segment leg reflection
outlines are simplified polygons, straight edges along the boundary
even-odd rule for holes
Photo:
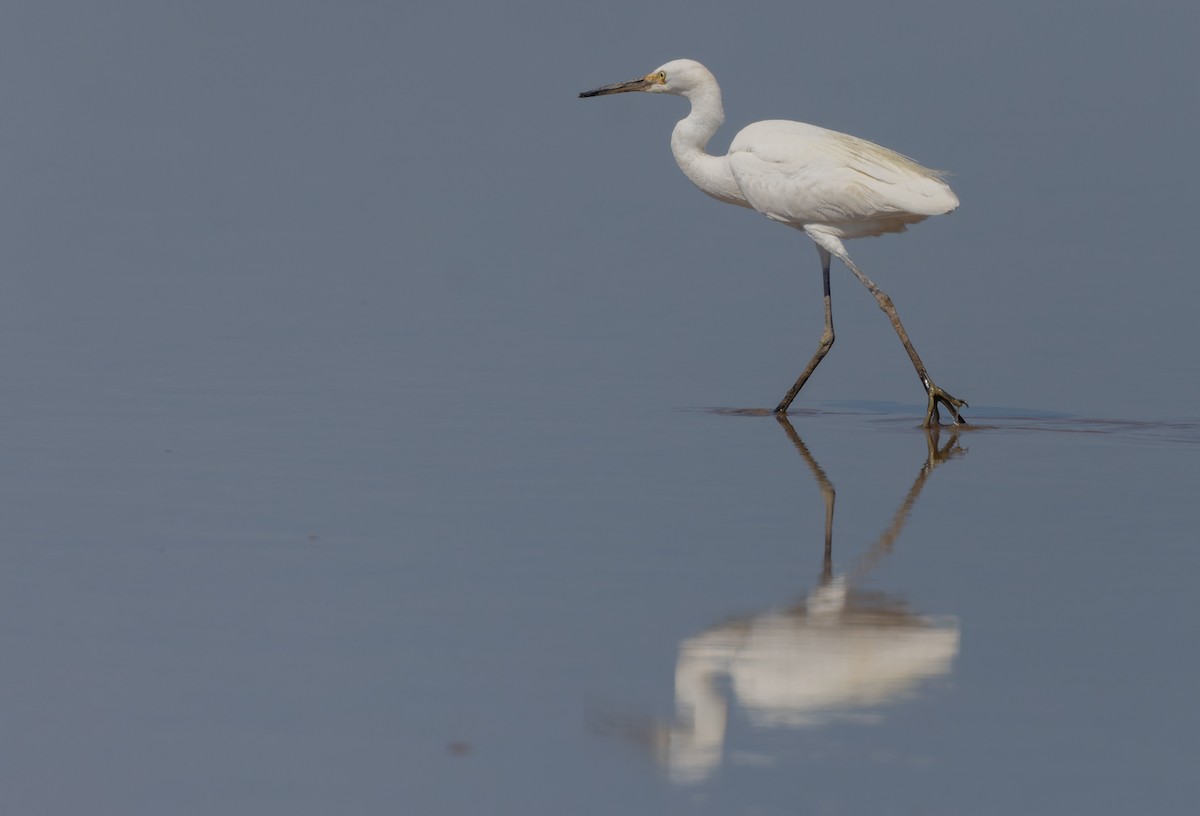
[[[680,783],[703,781],[721,762],[730,702],[758,727],[818,727],[841,718],[868,719],[879,706],[905,695],[925,679],[948,673],[959,646],[957,622],[918,615],[901,599],[857,590],[853,587],[883,557],[890,553],[930,475],[940,464],[965,453],[954,432],[943,443],[936,427],[928,429],[926,458],[890,524],[849,572],[835,576],[832,566],[832,536],[836,491],[831,481],[784,415],[776,418],[808,466],[820,488],[825,507],[823,568],[818,587],[790,606],[735,620],[686,639],[680,646],[675,679],[676,723],[658,728],[655,741],[672,778]]]

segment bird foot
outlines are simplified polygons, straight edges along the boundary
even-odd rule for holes
[[[928,428],[940,425],[940,418],[939,403],[944,404],[954,417],[954,425],[967,425],[967,421],[959,413],[959,408],[968,407],[968,403],[949,394],[930,381],[928,388],[928,401],[927,414],[922,427]]]

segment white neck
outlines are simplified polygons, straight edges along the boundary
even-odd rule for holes
[[[730,172],[726,156],[711,156],[705,149],[709,141],[724,122],[724,114],[719,86],[713,83],[693,89],[682,94],[692,103],[689,115],[677,123],[672,133],[671,148],[677,164],[690,181],[705,193],[719,200],[742,206],[749,206]]]

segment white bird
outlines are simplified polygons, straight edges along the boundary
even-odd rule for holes
[[[816,244],[823,268],[825,328],[816,354],[774,411],[782,416],[834,342],[829,273],[832,255],[838,257],[874,296],[900,338],[928,395],[925,427],[939,423],[939,402],[952,412],[955,424],[966,424],[958,409],[967,405],[935,385],[903,327],[891,299],[860,271],[848,255],[842,240],[904,231],[908,225],[954,210],[960,202],[938,172],[923,167],[907,157],[863,139],[800,122],[777,120],[756,122],[742,129],[734,138],[725,157],[705,153],[706,145],[725,120],[719,86],[714,76],[700,62],[677,59],[636,80],[608,85],[578,94],[582,98],[628,92],[666,93],[685,97],[691,104],[690,114],[675,125],[671,140],[672,152],[681,170],[699,189],[717,200],[756,210],[771,219],[804,231]]]

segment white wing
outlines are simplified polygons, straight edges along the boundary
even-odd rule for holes
[[[820,224],[844,239],[904,230],[906,225],[957,208],[958,199],[938,174],[891,150],[862,139],[798,122],[774,120],[754,123],[737,134],[731,145],[727,159],[733,176],[750,205],[770,218],[799,227]]]

